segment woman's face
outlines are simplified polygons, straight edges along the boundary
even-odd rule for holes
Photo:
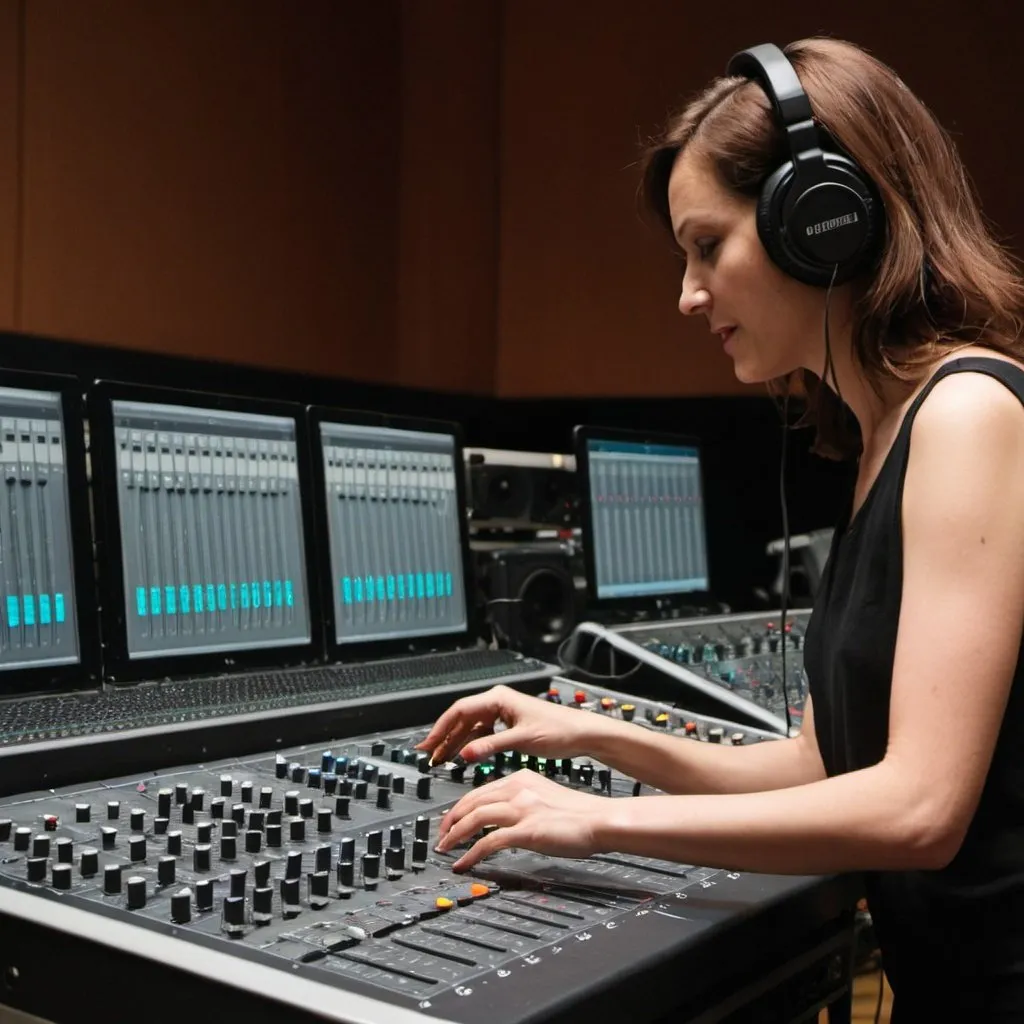
[[[685,315],[705,315],[712,333],[722,340],[725,353],[732,358],[737,379],[747,383],[763,382],[785,375],[802,366],[821,374],[824,360],[822,337],[824,293],[787,276],[771,261],[759,239],[755,220],[756,200],[735,195],[721,184],[709,160],[690,148],[680,154],[669,179],[668,197],[673,229],[686,260],[678,309]]]

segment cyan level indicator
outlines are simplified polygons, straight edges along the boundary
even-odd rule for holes
[[[291,580],[253,581],[222,584],[200,584],[146,588],[141,586],[136,588],[136,610],[139,617],[154,615],[184,615],[207,612],[269,607],[294,607],[294,586]],[[63,621],[63,597],[57,594],[55,601],[58,611],[57,621]],[[44,614],[41,596],[40,601],[40,617]],[[10,612],[12,598],[8,599],[8,617]],[[29,615],[26,607],[26,622]]]
[[[340,581],[341,598],[344,604],[355,604],[395,600],[427,599],[449,597],[453,595],[453,578],[451,572],[391,574],[385,576],[343,576]]]
[[[65,603],[63,594],[58,593],[53,595],[48,594],[30,595],[8,595],[6,599],[6,620],[9,628],[15,628],[20,626],[49,625],[53,622],[60,623],[65,622]]]

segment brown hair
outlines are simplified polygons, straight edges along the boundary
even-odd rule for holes
[[[882,199],[886,221],[884,243],[875,267],[858,286],[853,335],[854,355],[876,388],[886,379],[916,382],[941,355],[969,345],[979,345],[1024,358],[1024,284],[1016,264],[991,233],[953,141],[926,107],[889,68],[853,43],[817,37],[794,42],[784,49],[798,73],[818,121],[874,182]],[[677,155],[691,144],[707,155],[724,186],[741,195],[756,198],[765,179],[789,154],[763,88],[744,77],[718,78],[686,106],[648,148],[643,159],[642,200],[671,233],[667,194],[669,178]],[[805,395],[807,407],[799,424],[817,426],[814,451],[836,459],[859,451],[859,440],[841,403],[816,375],[802,369],[768,383],[772,395]]]

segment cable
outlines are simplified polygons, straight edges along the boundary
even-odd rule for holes
[[[874,1024],[880,1024],[881,1011],[883,1003],[884,987],[884,972],[879,962],[878,972],[879,970],[879,980],[878,993],[874,1017]]]
[[[788,414],[789,392],[788,386],[783,400],[782,423],[782,446],[779,483],[783,534],[783,549],[780,638],[782,687],[787,736],[792,736],[792,728],[786,660],[786,617],[790,586],[790,536],[788,516],[788,507],[785,484],[786,455],[788,447]]]

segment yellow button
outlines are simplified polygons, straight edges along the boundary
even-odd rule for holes
[[[451,909],[454,905],[453,901],[444,897],[440,897],[436,899],[435,903],[436,909],[445,910]]]
[[[635,711],[635,705],[629,704],[622,704],[622,710],[626,712],[630,712]]]
[[[664,712],[657,714],[655,721],[659,723],[666,723],[669,719],[669,715]]]

